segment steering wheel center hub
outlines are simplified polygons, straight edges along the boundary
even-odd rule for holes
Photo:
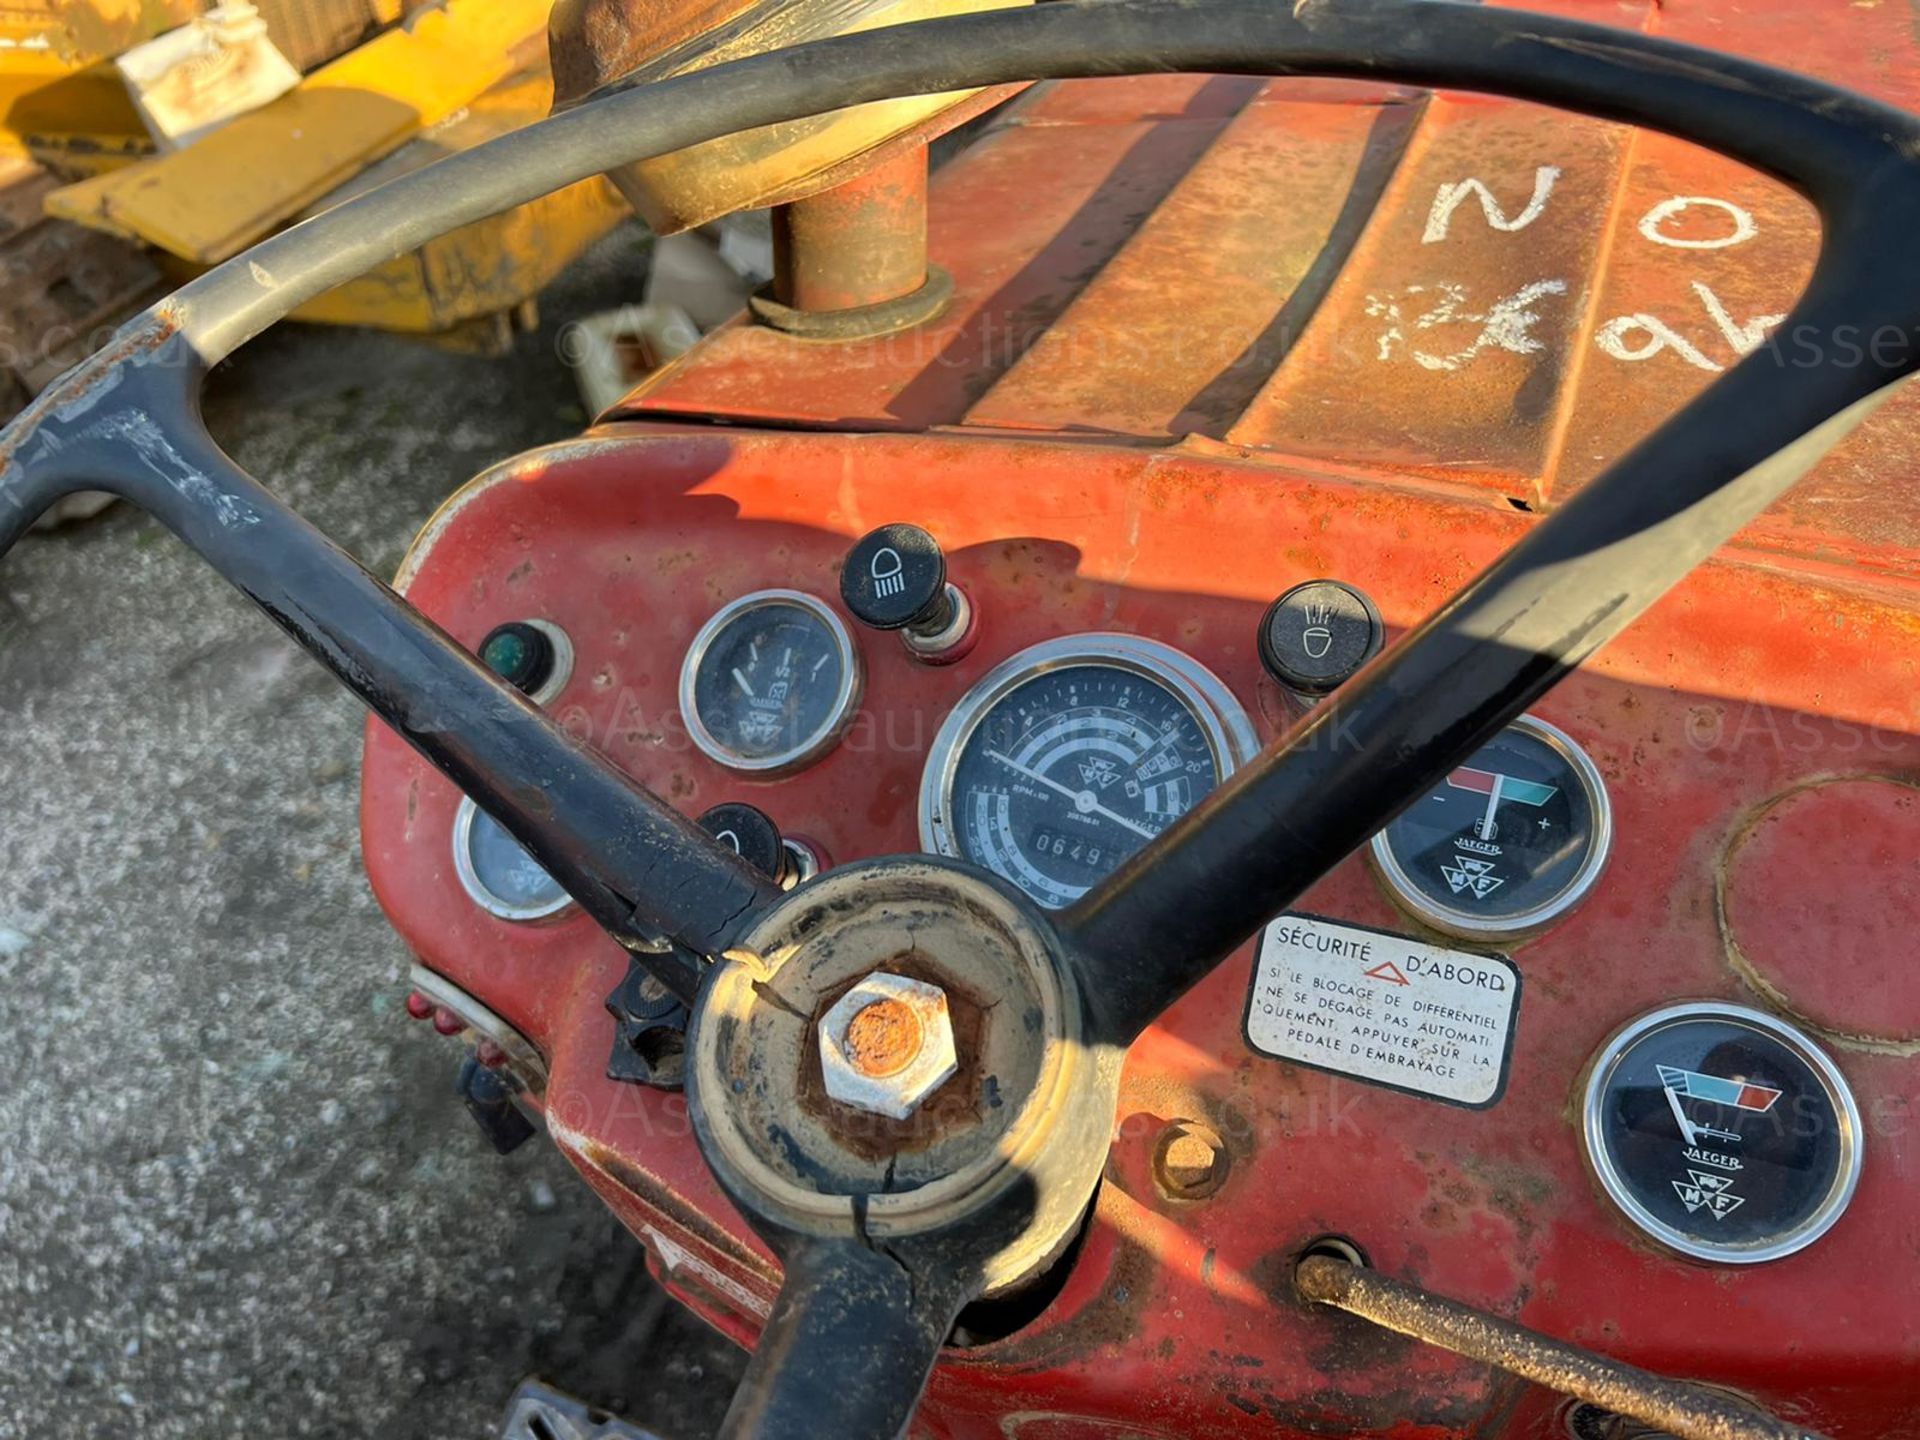
[[[738,1203],[778,1230],[801,1234],[857,1234],[875,1243],[1004,1221],[1010,1243],[992,1265],[987,1288],[1010,1286],[1046,1262],[1070,1234],[1098,1174],[1099,1145],[1089,1166],[1061,1136],[1090,1129],[1104,1140],[1112,1104],[1110,1064],[1085,1040],[1079,998],[1046,921],[998,887],[950,865],[914,857],[841,868],[808,885],[771,910],[706,987],[690,1035],[689,1090],[697,1133],[712,1165]],[[895,1106],[886,1104],[887,1089],[905,1080],[915,1087]]]

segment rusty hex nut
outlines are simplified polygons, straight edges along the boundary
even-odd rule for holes
[[[1203,1199],[1216,1193],[1224,1184],[1231,1167],[1230,1157],[1220,1136],[1212,1129],[1196,1121],[1178,1120],[1168,1125],[1157,1142],[1154,1157],[1154,1176],[1157,1185],[1168,1198],[1184,1200]]]
[[[877,971],[848,990],[823,1016],[819,1025],[819,1048],[826,1094],[839,1103],[896,1120],[909,1119],[921,1103],[958,1071],[958,1059],[945,993],[929,983]]]

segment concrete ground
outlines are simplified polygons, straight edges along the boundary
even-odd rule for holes
[[[361,711],[325,675],[152,521],[123,507],[75,530],[30,538],[0,564],[0,1046],[11,1059],[0,1071],[0,1437],[385,1436],[469,1440],[492,1435],[510,1390],[530,1372],[681,1438],[712,1433],[742,1363],[737,1351],[685,1316],[646,1280],[634,1245],[543,1141],[501,1160],[485,1146],[453,1097],[456,1048],[402,1017],[407,957],[365,885],[356,820]],[[493,459],[576,430],[584,419],[555,347],[561,322],[639,296],[643,241],[629,228],[596,247],[542,302],[546,323],[504,360],[465,359],[378,335],[286,327],[257,341],[214,378],[208,424],[236,457],[379,574],[391,574],[410,538],[446,494]]]

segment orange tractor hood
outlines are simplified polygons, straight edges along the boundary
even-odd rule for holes
[[[813,344],[739,321],[641,388],[610,416],[846,430],[1006,432],[1189,450],[1477,492],[1535,513],[1552,509],[1741,357],[1762,350],[1785,369],[1826,363],[1831,346],[1916,346],[1916,334],[1797,336],[1776,328],[1809,276],[1820,240],[1812,207],[1773,180],[1668,137],[1506,100],[1334,81],[1168,76],[1063,82],[1029,92],[934,178],[931,256],[953,274],[956,300],[942,317],[912,332],[852,344]],[[1794,67],[1911,109],[1920,104],[1920,33],[1906,4],[1810,8],[1793,0],[1561,3],[1551,8]],[[1808,561],[1920,579],[1920,514],[1902,484],[1920,451],[1920,392],[1893,399],[1741,539],[1744,545]]]

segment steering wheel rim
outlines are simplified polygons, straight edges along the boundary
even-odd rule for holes
[[[144,507],[179,535],[522,842],[594,918],[696,1007],[700,1033],[719,956],[755,964],[739,943],[794,902],[625,774],[579,745],[228,459],[199,423],[197,394],[209,367],[312,296],[436,235],[601,171],[743,130],[865,101],[1027,80],[1170,70],[1341,76],[1489,91],[1667,131],[1770,173],[1814,201],[1824,225],[1820,264],[1777,336],[1831,335],[1846,325],[1920,333],[1920,268],[1903,262],[1920,220],[1920,123],[1908,114],[1779,70],[1582,22],[1438,1],[1064,0],[1047,6],[924,22],[812,44],[594,98],[554,118],[381,187],[268,240],[156,305],[49,389],[0,436],[0,552],[62,494],[102,488]],[[1017,896],[1006,896],[1082,1002],[1063,1039],[1097,1056],[1089,1086],[1110,1091],[1123,1048],[1168,1005],[1433,780],[1493,735],[1794,482],[1917,366],[1911,344],[1885,363],[1876,347],[1829,348],[1827,362],[1789,374],[1780,351],[1764,345],[1607,470],[1423,624],[1070,910],[1050,920]],[[789,1276],[727,1433],[894,1435],[908,1419],[985,1246],[1003,1243],[1007,1204],[923,1236],[871,1247],[859,1225],[816,1233],[782,1224],[741,1177],[716,1164],[724,1185],[787,1261]],[[1060,1147],[1057,1184],[1091,1193],[1106,1145]],[[995,883],[951,866],[961,889]],[[1219,891],[1218,904],[1190,903],[1201,882]],[[728,1103],[695,1087],[696,1109]],[[925,860],[869,861],[876,872]]]

